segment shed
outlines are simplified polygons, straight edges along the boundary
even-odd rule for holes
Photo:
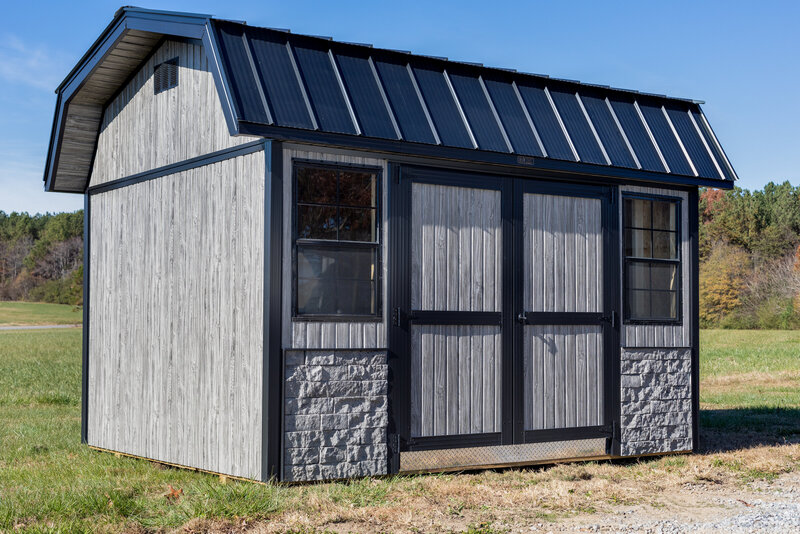
[[[624,90],[246,25],[203,15],[123,7],[57,90],[57,102],[44,179],[46,190],[83,194],[85,201],[82,441],[91,447],[247,479],[295,481],[687,452],[698,446],[698,187],[732,188],[736,175],[697,101]]]

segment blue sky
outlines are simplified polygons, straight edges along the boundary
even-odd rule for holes
[[[631,89],[705,100],[704,110],[740,176],[739,186],[755,190],[771,180],[800,184],[800,58],[800,2],[596,2],[413,1],[373,2],[340,0],[335,2],[269,1],[214,2],[193,0],[139,4],[144,7],[202,13],[273,27],[433,55]],[[120,4],[113,2],[27,2],[9,2],[0,21],[0,210],[37,212],[74,210],[82,207],[81,195],[43,193],[41,180],[55,101],[54,89],[107,24]]]

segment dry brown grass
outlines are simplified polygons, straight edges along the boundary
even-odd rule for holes
[[[496,532],[513,531],[531,523],[558,521],[571,517],[610,513],[621,507],[642,507],[657,508],[673,505],[689,487],[717,491],[743,488],[755,481],[772,479],[800,468],[800,443],[774,446],[760,446],[723,453],[671,456],[628,462],[573,463],[550,466],[456,474],[398,477],[355,482],[358,487],[354,494],[363,491],[381,496],[362,506],[354,503],[354,499],[337,497],[341,484],[321,484],[297,487],[297,494],[286,510],[266,521],[252,524],[194,521],[183,528],[192,532],[220,532],[233,531],[314,533],[319,532],[465,532],[472,526],[474,532]]]

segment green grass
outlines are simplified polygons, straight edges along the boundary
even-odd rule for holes
[[[789,331],[703,330],[700,337],[701,371],[701,402],[709,408],[800,407],[800,331]]]
[[[482,533],[503,532],[503,528],[489,521],[466,518],[480,508],[466,497],[472,484],[499,484],[499,491],[510,491],[510,480],[518,478],[522,489],[553,480],[561,484],[590,484],[592,479],[577,471],[602,471],[602,464],[579,464],[579,470],[570,467],[482,474],[472,478],[453,475],[402,477],[290,487],[231,481],[223,485],[216,477],[186,470],[165,468],[144,460],[121,458],[80,445],[80,360],[81,332],[77,330],[0,331],[0,531],[61,532],[151,530],[174,529],[194,520],[277,520],[283,512],[302,510],[306,517],[325,515],[331,527],[343,511],[364,509],[368,514],[392,504],[398,495],[440,506],[440,514],[470,522],[466,532]],[[731,436],[753,435],[756,442],[765,436],[795,437],[800,431],[800,401],[797,381],[800,374],[800,332],[746,332],[726,330],[701,332],[701,388],[703,436],[717,433],[730,450]],[[671,472],[690,469],[685,456],[616,466],[615,476],[636,478],[634,471],[651,464]],[[738,473],[743,481],[772,478],[776,471],[757,469],[745,463],[717,466]],[[175,503],[165,497],[169,485],[183,490],[183,496]],[[465,493],[438,495],[433,488],[459,486]],[[325,528],[299,526],[295,532],[325,532]],[[550,513],[546,507],[538,507],[537,514]],[[586,510],[595,503],[587,499]]]
[[[77,324],[82,323],[82,310],[76,306],[58,304],[25,302],[18,302],[0,301],[0,326],[7,325],[54,325]]]

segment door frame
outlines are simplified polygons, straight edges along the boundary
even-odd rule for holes
[[[616,186],[511,177],[419,165],[390,162],[388,166],[388,306],[387,344],[388,378],[388,469],[390,473],[399,472],[400,452],[516,444],[602,437],[608,438],[607,452],[614,455],[619,452],[619,269],[619,235]],[[411,186],[414,182],[452,186],[499,190],[501,194],[502,264],[502,299],[501,316],[502,362],[501,432],[497,433],[411,438],[410,282],[411,270]],[[522,298],[523,267],[522,263],[522,192],[534,188],[535,193],[602,198],[602,214],[604,261],[604,315],[611,317],[615,311],[615,324],[604,327],[604,426],[532,431],[524,432],[524,377],[521,371],[523,363],[523,326],[518,320],[523,305]],[[431,312],[427,318],[444,324],[454,319],[448,313]]]

